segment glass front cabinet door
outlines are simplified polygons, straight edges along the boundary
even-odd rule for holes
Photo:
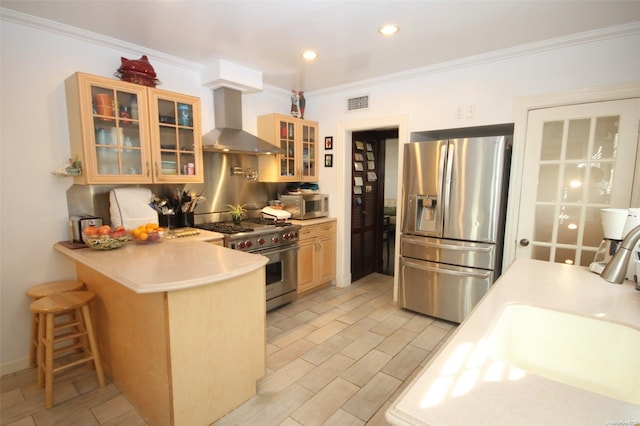
[[[262,156],[259,157],[259,176],[261,181],[276,182],[314,182],[318,181],[317,160],[317,145],[318,123],[278,114],[268,114],[258,117],[258,135],[284,151],[282,154]]]
[[[80,73],[76,73],[66,81],[66,94],[72,159],[80,161],[82,166],[82,174],[74,178],[75,183],[88,184],[135,184],[159,182],[202,182],[200,134],[198,130],[200,123],[199,99],[157,90],[134,84]],[[180,110],[186,110],[185,114],[191,121],[179,120]],[[174,123],[162,124],[163,119]]]
[[[149,89],[150,129],[152,143],[151,147],[153,159],[154,180],[160,182],[203,182],[202,166],[200,120],[200,102],[198,98],[155,89]]]

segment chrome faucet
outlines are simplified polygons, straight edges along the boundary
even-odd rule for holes
[[[633,249],[640,240],[640,225],[632,229],[626,236],[620,245],[618,250],[614,255],[601,273],[602,278],[611,283],[622,284],[624,280],[632,254]]]

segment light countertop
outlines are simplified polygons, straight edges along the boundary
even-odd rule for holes
[[[601,425],[624,421],[633,424],[640,422],[640,406],[618,400],[567,385],[520,370],[520,376],[509,376],[509,366],[503,364],[502,374],[489,373],[495,363],[483,343],[496,320],[508,304],[519,303],[613,321],[640,329],[640,293],[634,289],[634,283],[627,281],[622,285],[610,284],[585,268],[519,258],[513,263],[455,332],[450,339],[387,411],[387,419],[397,425],[504,425],[508,424],[545,425],[557,424],[568,425]]]
[[[336,221],[336,218],[332,217],[323,217],[321,218],[307,219],[303,220],[291,219],[290,222],[297,225],[306,226],[319,224]]]
[[[240,276],[264,266],[269,260],[264,256],[232,250],[207,242],[218,239],[220,234],[202,230],[198,236],[169,239],[157,244],[140,245],[133,242],[117,249],[104,251],[87,248],[77,249],[70,249],[58,244],[54,245],[55,249],[73,260],[81,263],[120,283],[136,293],[149,293],[179,290],[213,283]]]

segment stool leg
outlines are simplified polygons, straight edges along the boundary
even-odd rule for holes
[[[45,408],[50,409],[53,405],[53,363],[54,327],[54,314],[46,314],[46,321],[45,344],[45,360],[44,364],[45,370]]]
[[[38,315],[32,312],[31,317],[31,338],[30,343],[29,366],[33,368],[36,364],[36,360],[38,344]]]
[[[105,387],[105,381],[98,348],[94,333],[94,329],[92,323],[90,312],[88,305],[84,305],[82,308],[84,322],[88,335],[90,347],[92,354],[97,376],[100,387]]]
[[[37,387],[41,389],[44,385],[44,355],[45,345],[44,347],[45,333],[46,315],[43,313],[38,314],[37,349]]]
[[[73,315],[78,325],[74,328],[78,334],[81,334],[81,336],[78,340],[82,345],[84,349],[85,355],[91,347],[90,342],[88,338],[88,331],[87,326],[83,318],[83,313],[82,308],[79,308],[74,311]],[[93,369],[95,364],[92,360],[87,361],[87,366],[89,369]]]

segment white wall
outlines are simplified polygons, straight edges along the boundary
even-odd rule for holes
[[[163,83],[160,88],[202,97],[203,131],[213,128],[212,92],[200,85],[198,68],[134,46],[67,36],[2,19],[0,23],[0,49],[2,53],[0,84],[0,195],[0,261],[1,329],[0,366],[2,374],[24,368],[27,364],[29,325],[28,298],[23,294],[28,287],[44,281],[75,277],[73,264],[51,248],[54,243],[67,238],[67,213],[65,192],[72,183],[68,178],[54,177],[50,172],[63,164],[69,156],[68,133],[64,89],[64,80],[76,71],[111,77],[120,64],[120,56],[134,58],[145,52]],[[575,45],[499,61],[429,73],[412,78],[317,94],[308,94],[306,118],[320,122],[320,141],[326,136],[334,136],[334,167],[320,169],[321,189],[336,195],[330,213],[338,217],[338,241],[350,244],[348,229],[349,204],[344,201],[349,186],[345,157],[350,143],[348,130],[390,122],[402,122],[400,143],[407,140],[410,131],[472,126],[513,121],[513,105],[515,97],[640,79],[639,31],[630,36]],[[244,96],[243,123],[247,131],[255,132],[257,115],[272,112],[289,113],[288,96],[277,92],[264,92]],[[363,94],[371,95],[371,108],[363,112],[345,113],[345,98]],[[348,250],[339,250],[338,285],[350,283]],[[455,110],[460,105],[475,105],[475,119],[455,120]]]

